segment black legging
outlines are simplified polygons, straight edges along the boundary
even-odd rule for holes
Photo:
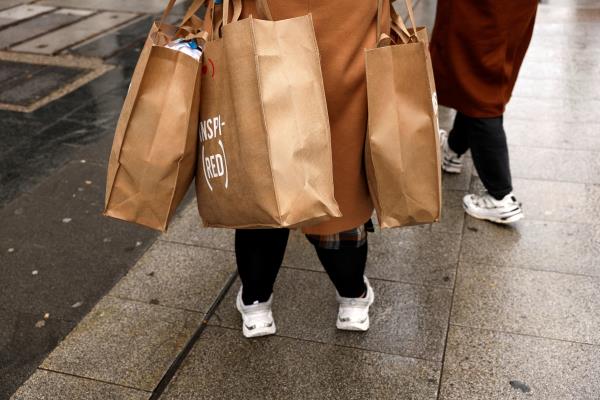
[[[246,229],[236,230],[235,239],[235,247],[238,270],[243,286],[242,300],[247,305],[256,301],[263,302],[268,300],[272,292],[275,281],[283,260],[289,234],[289,229]],[[358,248],[325,249],[315,246],[319,258],[325,269],[340,295],[344,297],[359,297],[363,295],[366,289],[363,278],[367,257],[367,243]]]
[[[489,194],[499,200],[512,192],[512,184],[506,135],[503,126],[503,117],[487,118],[473,118],[458,112],[455,119],[453,128],[450,132],[448,142],[450,148],[460,156],[470,148],[475,167],[481,180]]]

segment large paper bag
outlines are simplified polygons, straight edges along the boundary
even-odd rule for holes
[[[236,21],[241,11],[235,8],[233,22],[223,17],[222,38],[217,30],[213,38],[205,45],[201,90],[202,101],[200,109],[198,167],[196,179],[198,207],[205,226],[239,228],[264,227],[293,227],[313,224],[328,218],[341,216],[334,194],[330,130],[319,56],[312,20],[309,15],[281,21],[261,20],[252,18]],[[212,0],[205,20],[212,18]],[[223,8],[228,16],[229,0],[225,0]],[[213,23],[207,23],[207,29],[211,29]]]
[[[366,171],[371,196],[374,202],[380,226],[386,228],[439,222],[441,210],[441,175],[437,100],[429,54],[426,28],[415,28],[411,0],[405,0],[414,29],[407,29],[391,5],[392,27],[391,37],[381,31],[382,21],[378,20],[379,47],[366,51],[366,65],[368,100],[368,131],[365,150]],[[379,0],[379,14],[381,17],[383,0]]]
[[[179,37],[200,37],[201,33],[194,25],[193,14],[205,1],[196,0],[189,9],[180,27],[166,25],[164,21],[176,1],[171,0],[160,22],[153,24],[133,75],[116,130],[109,163],[105,204],[105,215],[164,231],[172,215],[188,189],[195,174],[196,160],[201,61],[183,53],[164,47],[169,42]]]

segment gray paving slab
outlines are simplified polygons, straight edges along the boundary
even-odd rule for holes
[[[589,37],[594,35],[600,33],[600,28],[598,25],[591,23],[579,23],[571,21],[562,22],[550,21],[546,21],[543,19],[537,19],[534,29],[534,35],[539,36],[548,37],[565,36],[569,37],[582,36],[587,36]]]
[[[209,326],[162,397],[167,400],[200,398],[229,400],[254,398],[267,399],[408,399],[415,400],[436,399],[439,364],[435,363],[392,355],[279,337],[273,337],[256,340],[245,340],[238,331]]]
[[[20,106],[28,106],[60,89],[60,88],[77,80],[90,71],[86,69],[74,68],[58,66],[47,66],[33,76],[28,76],[24,79],[13,82],[7,89],[5,86],[0,94],[0,102]]]
[[[546,400],[588,400],[597,399],[600,395],[600,348],[595,346],[504,333],[451,326],[449,334],[440,395],[440,400],[488,400],[492,399],[513,400],[525,399]]]
[[[509,147],[511,167],[513,177],[520,178],[543,180],[565,181],[569,182],[591,184],[600,184],[600,157],[598,157],[598,152],[583,150],[566,150],[549,148],[533,147],[514,146]]]
[[[155,232],[102,216],[106,171],[103,167],[80,162],[69,165],[19,201],[1,210],[2,229],[0,229],[0,272],[4,286],[0,293],[0,304],[10,305],[12,311],[41,315],[47,312],[53,317],[70,321],[80,319],[144,253],[156,235]],[[84,302],[78,309],[71,306],[78,302]],[[31,275],[35,269],[38,275]],[[7,252],[10,247],[14,252]]]
[[[480,266],[460,264],[454,296],[451,322],[458,325],[488,329],[600,345],[600,332],[597,328],[600,324],[600,300],[597,295],[600,290],[600,278],[565,274],[543,271],[535,271],[506,267]]]
[[[196,201],[193,200],[181,211],[180,216],[175,218],[170,227],[167,233],[161,236],[160,240],[171,241],[209,248],[234,251],[234,230],[228,229],[204,228],[198,213]]]
[[[508,103],[505,114],[505,119],[516,119],[532,121],[539,121],[548,120],[583,123],[598,123],[597,112],[600,108],[600,99],[587,99],[583,102],[578,99],[569,98],[555,99],[529,98],[515,97]]]
[[[459,234],[463,231],[464,215],[464,211],[462,205],[462,199],[467,191],[457,190],[444,190],[442,194],[442,206],[441,219],[439,223],[435,223],[430,225],[432,232],[449,233]]]
[[[588,76],[594,76],[600,72],[600,66],[591,57],[580,60],[576,60],[565,58],[560,58],[552,63],[526,58],[522,67],[524,72],[518,78],[516,95],[523,79],[538,81],[540,85],[537,92],[538,96],[542,98],[549,96],[545,92],[551,89],[554,93],[554,97],[560,97],[556,96],[561,88],[566,89],[564,95],[566,97],[570,96],[572,89],[564,83],[573,81],[580,84],[584,81],[593,88],[595,81]],[[582,90],[590,90],[590,95],[595,98],[589,87],[584,86]],[[554,79],[553,85],[547,81],[539,82],[541,79],[546,80]],[[600,28],[597,33],[600,35]]]
[[[542,3],[554,6],[570,7],[587,8],[596,9],[600,8],[600,4],[595,0],[544,0]]]
[[[52,55],[66,48],[81,42],[109,29],[113,28],[137,17],[137,14],[121,12],[100,12],[100,13],[70,25],[11,48],[12,51],[43,54]]]
[[[2,60],[0,63],[0,88],[5,89],[9,88],[16,82],[26,79],[27,76],[34,75],[40,72],[44,67],[43,65],[33,64],[23,62],[7,61]]]
[[[111,134],[106,134],[99,138],[92,148],[92,146],[72,146],[73,154],[73,159],[78,160],[84,159],[88,162],[105,167],[107,166],[114,138]]]
[[[451,290],[447,288],[427,287],[371,279],[375,294],[375,301],[370,311],[371,327],[367,333],[343,332],[336,329],[337,305],[334,288],[326,273],[284,268],[280,272],[274,291],[273,310],[279,335],[284,336],[381,352],[436,361],[441,361],[450,305]],[[239,284],[235,284],[230,290],[220,305],[210,323],[236,329],[241,328],[241,320],[238,312],[234,306]]]
[[[231,275],[236,269],[235,258],[232,253],[220,250],[214,250],[167,242],[159,242],[152,247],[117,285],[111,292],[112,296],[202,312],[207,312]]]
[[[6,48],[16,44],[43,34],[78,20],[82,18],[83,16],[62,12],[52,12],[8,28],[0,32],[0,48]]]
[[[530,47],[539,49],[548,48],[561,48],[568,49],[572,51],[583,52],[588,50],[596,51],[600,50],[600,44],[594,40],[595,34],[585,35],[555,35],[551,36],[545,35],[536,35],[534,34],[531,40]],[[599,21],[591,21],[596,23]],[[551,37],[551,41],[547,39]]]
[[[598,83],[587,80],[581,75],[576,79],[565,79],[552,76],[553,72],[548,70],[543,70],[539,76],[535,77],[523,77],[518,80],[513,93],[513,98],[538,98],[552,100],[564,98],[574,100],[583,98],[599,100],[600,98],[598,91],[600,87]],[[562,121],[552,121],[556,124],[560,124]],[[596,74],[600,73],[600,70],[592,73]],[[549,62],[539,62],[543,64]],[[535,121],[543,123],[544,121]]]
[[[473,174],[474,168],[471,157],[470,158],[470,153],[466,153],[463,162],[463,169],[460,174],[456,174],[442,173],[442,187],[444,191],[453,190],[460,191],[464,191],[468,190],[470,185],[471,179],[471,175]]]
[[[124,51],[129,52],[133,51],[129,47],[137,41],[146,39],[153,21],[157,18],[153,15],[141,19],[137,19],[117,30],[101,36],[69,50],[69,52],[79,54],[84,56],[99,57],[105,59],[118,52]]]
[[[600,185],[524,179],[513,179],[514,192],[523,205],[527,219],[554,221],[560,221],[572,223],[599,224],[593,216],[600,215]],[[473,179],[472,192],[480,192],[485,189],[479,179]]]
[[[118,0],[44,0],[37,3],[41,4],[62,7],[87,8],[91,9],[121,11],[143,13],[157,13],[162,12],[167,3],[165,0],[130,0],[126,1]],[[177,4],[183,2],[183,0],[178,0]]]
[[[571,51],[567,48],[554,48],[550,47],[544,48],[532,48],[530,47],[528,51],[524,62],[549,63],[555,62],[561,64],[569,63],[572,58],[576,55],[578,59],[581,59],[582,64],[592,64],[597,60],[600,55],[600,50],[590,50],[585,52],[577,51]],[[561,76],[559,79],[564,81],[585,79],[586,78],[581,76],[577,77]],[[593,85],[598,84],[593,80],[588,77],[586,81]],[[525,79],[532,79],[531,73],[529,76]],[[526,72],[522,70],[524,75]],[[540,96],[544,97],[541,93]],[[517,85],[519,84],[517,80]]]
[[[456,113],[457,112],[453,109],[440,105],[438,115],[439,124],[440,128],[449,131],[451,130]]]
[[[538,8],[537,21],[544,21],[544,23],[578,23],[582,24],[600,21],[600,10],[592,8],[582,7],[575,7],[572,3],[570,7],[563,7],[559,6],[557,7],[542,5]]]
[[[600,123],[590,123],[582,124],[571,122],[549,121],[530,121],[507,119],[505,122],[505,128],[509,145],[515,146],[538,147],[543,147],[568,150],[582,150],[587,151],[600,152],[600,135],[596,134],[600,131]]]
[[[512,227],[500,226],[468,217],[460,256],[461,262],[473,264],[504,266],[535,269],[593,276],[600,276],[600,235],[596,225],[589,225],[547,221],[536,221],[524,219]]]
[[[62,374],[44,370],[37,370],[31,377],[11,398],[11,400],[40,400],[44,399],[61,400],[102,400],[106,399],[117,400],[142,400],[149,399],[151,393],[83,378],[75,376]]]
[[[14,7],[14,6],[30,2],[30,0],[2,0],[0,3],[0,9],[3,10]]]
[[[48,357],[40,366],[44,369],[79,376],[147,391],[152,391],[202,319],[202,314],[125,300],[109,296],[105,296],[71,333]]]
[[[35,4],[22,4],[11,8],[0,11],[0,19],[5,19],[14,21],[18,21],[34,17],[41,14],[46,13],[55,9],[54,7],[50,6]]]
[[[0,309],[0,399],[8,399],[39,365],[47,355],[77,323],[73,320],[67,321],[57,317],[52,311],[48,309],[35,312],[25,312],[14,309],[12,303],[3,302]],[[46,312],[50,312],[47,319],[44,318]],[[5,284],[11,284],[3,281],[3,291]]]
[[[454,234],[432,232],[428,227],[416,227],[393,230],[380,231],[369,235],[369,252],[366,273],[368,277],[399,282],[452,287],[460,246],[460,235]],[[313,248],[301,233],[291,234],[284,261],[284,265],[296,268],[319,271],[323,270]]]

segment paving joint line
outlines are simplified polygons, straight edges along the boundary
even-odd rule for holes
[[[592,182],[588,182],[576,181],[560,179],[551,180],[547,179],[527,177],[516,175],[515,175],[513,171],[513,179],[526,180],[524,179],[533,180],[548,182],[567,183],[585,185],[591,185],[600,186],[600,182],[596,183]],[[530,219],[532,218],[528,218],[526,219]]]
[[[209,311],[199,310],[195,310],[182,307],[173,306],[165,304],[158,303],[158,304],[151,303],[138,299],[112,294],[110,292],[102,298],[109,297],[115,299],[133,303],[160,307],[161,308],[171,310],[183,311],[192,313],[206,316]]]
[[[95,40],[104,35],[105,31],[103,31],[92,35],[92,36],[71,44],[62,48],[57,49],[53,55],[59,55],[64,54],[67,49],[73,49],[88,42]],[[128,13],[136,15],[129,20],[126,20],[118,24],[111,28],[116,30],[121,29],[125,27],[127,23],[138,18],[143,14],[136,12],[118,12],[121,13]],[[93,14],[93,16],[100,15],[99,11],[98,13]],[[77,22],[83,21],[89,18],[85,18]],[[114,11],[100,11],[103,12],[116,12]]]
[[[579,273],[573,273],[561,271],[551,270],[547,270],[534,267],[530,267],[526,265],[498,265],[487,263],[470,263],[459,259],[459,264],[465,267],[477,268],[494,267],[492,268],[510,269],[510,268],[514,269],[532,271],[546,273],[560,274],[561,275],[583,277],[588,278],[599,279],[600,281],[600,276],[596,275],[592,275]]]
[[[511,147],[527,148],[531,149],[531,148],[548,150],[563,151],[575,151],[593,153],[600,153],[600,149],[596,150],[592,150],[585,148],[566,148],[547,146],[534,146],[518,144],[512,144],[509,139],[508,145]],[[523,179],[536,179],[534,178],[520,178]]]
[[[451,285],[446,286],[433,284],[427,284],[423,283],[406,281],[402,280],[395,280],[370,276],[368,278],[373,281],[378,281],[395,284],[400,284],[407,285],[424,288],[433,288],[444,289],[448,290],[453,289]],[[308,268],[292,266],[283,264],[281,268],[285,268],[285,269],[302,271],[307,272],[311,272],[323,274],[326,274],[326,271],[322,270],[316,270]]]
[[[322,345],[329,345],[334,347],[338,347],[346,349],[355,350],[396,357],[401,357],[407,359],[413,359],[440,365],[440,360],[431,359],[415,356],[396,353],[391,353],[378,350],[368,349],[360,347],[351,346],[342,344],[316,340],[285,335],[278,333],[271,336],[287,339]],[[242,335],[242,329],[234,328],[227,326],[217,325],[211,323],[208,327],[214,327],[228,330],[238,332]],[[358,335],[362,332],[348,332],[351,334],[353,333]],[[252,340],[250,339],[244,339],[245,340]]]
[[[169,367],[158,384],[153,391],[149,399],[150,400],[158,400],[162,395],[174,377],[208,325],[208,322],[226,295],[237,278],[238,274],[235,270],[230,276],[222,289],[204,317],[201,323],[174,360]]]
[[[235,250],[231,249],[226,249],[214,247],[195,244],[193,243],[189,243],[171,240],[161,239],[159,236],[158,241],[165,243],[175,244],[185,246],[199,248],[208,250],[212,250],[221,251],[229,253],[235,253]],[[199,225],[198,229],[207,229],[200,226]]]
[[[62,7],[54,6],[47,6],[52,8],[44,12],[39,13],[26,18],[20,19],[16,19],[4,25],[0,29],[0,31],[9,28],[11,28],[22,23],[27,22],[34,19],[54,12]],[[10,9],[26,5],[35,5],[35,3],[24,3],[22,4],[16,4],[10,7],[4,8],[0,8],[0,11],[10,10]]]
[[[466,212],[463,215],[463,228],[461,234],[458,257],[456,264],[455,272],[449,311],[448,314],[447,327],[445,337],[440,370],[437,394],[436,400],[439,400],[441,395],[442,383],[447,350],[448,341],[451,325],[452,314],[457,284],[459,277],[459,271],[461,260],[461,255],[463,250],[464,238],[467,228],[468,230]],[[472,174],[469,180],[469,187],[471,187],[475,176]]]
[[[155,14],[144,14],[136,13],[137,16],[121,25],[114,27],[102,32],[95,36],[88,38],[83,41],[59,51],[63,54],[78,54],[77,49],[81,48],[98,40],[100,40],[104,37],[108,36],[128,27],[129,26],[142,21],[149,16],[155,17]],[[111,53],[100,58],[106,62],[109,59],[127,51],[133,51],[137,46],[139,41],[145,40],[148,34],[146,33],[136,38],[131,39],[131,42],[122,47],[115,50]],[[73,50],[73,53],[67,52],[69,50]],[[113,64],[109,63],[109,65],[119,65],[117,64]]]
[[[42,367],[38,367],[37,369],[40,370],[58,374],[74,377],[91,381],[103,383],[124,388],[140,391],[147,393],[151,393],[150,391],[122,384],[89,377],[79,375],[71,373],[64,372]]]
[[[76,9],[88,10],[93,12],[88,15],[83,16],[79,19],[74,21],[66,22],[58,26],[54,27],[48,31],[36,36],[13,43],[4,50],[8,51],[12,51],[10,49],[32,40],[33,39],[42,35],[46,35],[54,32],[58,30],[66,27],[75,23],[83,21],[89,18],[98,14],[98,10],[94,10],[79,8]],[[21,23],[26,22],[33,19],[53,13],[59,10],[68,9],[75,9],[70,7],[63,7],[57,6],[56,8],[45,13],[36,15],[27,19],[17,21],[17,23],[2,27],[1,30],[5,30],[7,27],[12,27]],[[31,54],[37,54],[35,53],[28,53]]]
[[[537,335],[503,330],[487,328],[471,326],[462,324],[452,323],[450,325],[459,327],[464,328],[477,330],[484,331],[500,333],[508,335],[512,335],[548,340],[562,342],[566,343],[583,345],[600,348],[600,343],[597,344],[579,341],[573,340],[563,339],[554,337],[550,337]]]

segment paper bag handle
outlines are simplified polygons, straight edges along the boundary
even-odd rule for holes
[[[220,19],[215,20],[215,12],[216,6],[214,0],[208,0],[207,9],[204,20],[204,29],[208,34],[208,41],[213,40],[216,32],[216,37],[219,38],[221,27],[235,21],[239,20],[242,10],[242,0],[227,0],[223,0],[222,13],[219,17]],[[229,13],[231,1],[233,1],[233,14],[232,18],[229,18]]]
[[[180,25],[183,25],[189,21],[204,4],[206,0],[194,0],[194,1],[190,6],[186,12]]]
[[[179,26],[180,27],[184,25],[189,21],[202,6],[206,0],[195,0],[190,6],[186,12]],[[167,18],[171,12],[175,4],[176,0],[170,0],[166,8],[165,8],[159,21],[159,26],[164,24]]]
[[[271,21],[273,21],[273,18],[267,0],[256,0],[256,6],[259,18],[264,19]]]
[[[229,23],[238,21],[241,15],[242,9],[242,0],[233,0],[233,11],[233,15],[230,22],[229,15],[230,3],[232,0],[223,0],[223,27]]]
[[[412,34],[407,28],[402,18],[398,15],[393,6],[393,0],[390,0],[390,27],[400,38],[404,43],[408,43],[412,41],[420,41],[416,35],[417,26],[415,22],[412,0],[404,0],[408,12],[412,27]],[[389,33],[382,32],[383,20],[382,22],[383,12],[383,0],[378,0],[377,33],[378,44],[384,41],[389,41]]]
[[[167,6],[164,10],[160,19],[159,23],[160,25],[159,26],[163,24],[168,16],[172,10],[175,4],[176,0],[169,0],[169,2]]]

